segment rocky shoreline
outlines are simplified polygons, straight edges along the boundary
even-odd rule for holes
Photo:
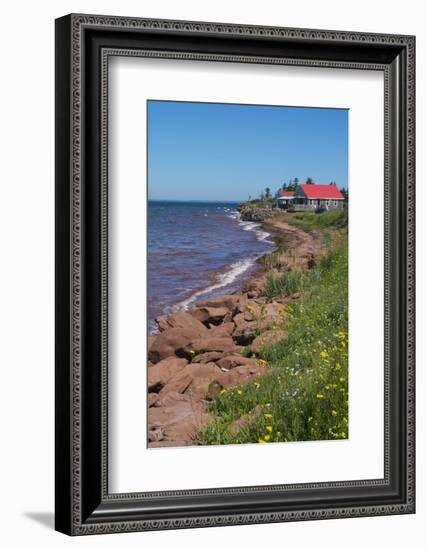
[[[301,297],[298,293],[288,296],[281,296],[268,303],[265,293],[266,270],[262,274],[247,281],[239,292],[220,296],[197,303],[195,308],[156,318],[159,333],[148,337],[148,447],[176,447],[197,444],[196,436],[213,418],[209,411],[211,401],[222,391],[248,383],[267,372],[269,366],[257,356],[264,345],[286,337],[285,331],[279,329],[286,317],[286,305]],[[285,249],[279,248],[267,256],[275,255],[274,260],[279,270],[310,269],[321,254],[321,241],[317,236],[290,225],[278,219],[263,220],[266,229],[287,242]],[[234,430],[238,431],[244,423],[244,417],[235,422]],[[268,257],[263,259],[266,266]]]

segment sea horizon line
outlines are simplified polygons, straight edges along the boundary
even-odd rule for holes
[[[191,202],[196,203],[241,203],[246,202],[248,201],[240,200],[233,200],[211,199],[148,199],[148,202],[162,202],[185,203]]]

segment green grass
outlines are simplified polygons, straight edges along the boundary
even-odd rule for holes
[[[287,338],[263,348],[259,360],[269,365],[257,380],[239,388],[230,388],[211,403],[211,413],[219,419],[212,422],[198,435],[199,442],[205,444],[255,443],[335,439],[344,439],[348,437],[348,297],[347,278],[348,260],[346,231],[340,231],[329,251],[305,277],[304,288],[310,290],[309,294],[287,309],[288,318],[281,324],[288,334]],[[249,415],[247,424],[237,433],[232,433],[229,429],[233,422],[244,415]],[[259,403],[263,409],[253,413]],[[288,280],[283,280],[283,285],[290,284]],[[282,284],[274,282],[270,285]]]
[[[334,227],[335,228],[343,228],[347,227],[348,221],[347,209],[343,210],[333,210],[317,214],[313,212],[295,212],[286,214],[286,220],[289,224],[294,225],[308,231],[316,229],[321,229]]]
[[[303,272],[299,270],[292,271],[288,271],[284,272],[272,271],[267,274],[265,289],[267,299],[269,301],[278,296],[289,296],[306,288],[308,276]]]

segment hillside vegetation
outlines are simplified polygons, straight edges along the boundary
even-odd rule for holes
[[[287,335],[273,344],[265,345],[258,355],[259,362],[269,366],[266,372],[247,385],[222,390],[209,407],[215,418],[198,435],[198,442],[205,444],[259,443],[333,439],[344,439],[348,437],[348,266],[347,217],[346,212],[333,211],[321,214],[301,213],[283,214],[286,222],[309,231],[314,229],[323,235],[325,252],[315,267],[305,272],[294,270],[281,273],[271,272],[267,278],[266,293],[269,300],[279,295],[290,295],[300,291],[301,298],[283,307],[282,322],[275,325],[272,329]]]

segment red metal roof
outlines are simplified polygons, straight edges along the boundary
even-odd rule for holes
[[[312,199],[339,199],[343,200],[344,197],[336,185],[322,184],[308,184],[300,184],[300,187],[303,191],[307,198]]]
[[[279,194],[280,197],[293,197],[294,195],[294,191],[280,191]]]

